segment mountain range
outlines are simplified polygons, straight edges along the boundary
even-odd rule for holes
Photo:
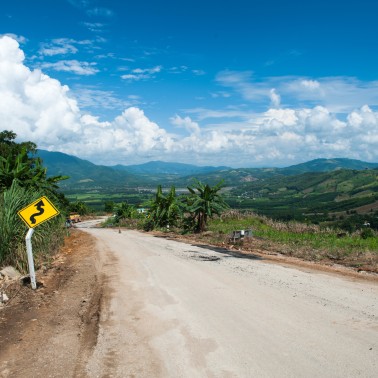
[[[69,179],[61,182],[61,189],[104,187],[139,186],[153,187],[158,184],[167,185],[181,185],[185,186],[191,183],[194,178],[212,184],[224,180],[225,185],[239,185],[260,180],[298,175],[309,172],[330,172],[344,169],[353,170],[378,169],[378,163],[370,163],[352,159],[341,158],[331,159],[318,159],[284,168],[233,168],[225,166],[212,167],[208,166],[198,166],[189,164],[155,161],[137,165],[121,165],[109,166],[97,165],[85,160],[65,153],[42,150],[38,150],[37,154],[42,160],[44,165],[47,169],[48,176],[67,175]]]

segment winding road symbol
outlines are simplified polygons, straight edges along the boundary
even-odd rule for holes
[[[29,228],[33,228],[46,221],[59,214],[59,212],[46,196],[43,196],[27,206],[18,212],[18,214],[21,218],[27,225]]]
[[[34,206],[38,211],[38,212],[31,215],[30,217],[30,221],[33,226],[36,222],[36,221],[35,217],[38,216],[42,215],[44,213],[44,209],[43,206],[45,205],[42,199],[36,204]]]

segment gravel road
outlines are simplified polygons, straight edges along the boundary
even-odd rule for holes
[[[222,250],[190,245],[134,231],[87,228],[88,232],[96,238],[106,288],[101,312],[98,342],[87,366],[87,372],[92,377],[297,377],[378,377],[378,286],[376,282],[360,281],[335,275],[273,264],[258,258],[236,258]]]

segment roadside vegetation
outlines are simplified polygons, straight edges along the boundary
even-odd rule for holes
[[[224,201],[220,193],[222,186],[221,182],[212,187],[197,180],[193,186],[188,186],[188,194],[176,195],[176,190],[173,185],[167,193],[163,193],[161,185],[158,186],[156,193],[151,200],[146,202],[145,205],[148,210],[146,213],[137,210],[134,206],[124,202],[115,206],[114,216],[110,218],[105,224],[105,226],[120,226],[131,223],[138,228],[144,229],[145,231],[160,230],[172,230],[183,233],[191,232],[198,233],[205,231],[209,220],[218,215],[219,216],[228,206]],[[136,222],[130,222],[133,218]]]
[[[361,270],[378,272],[378,232],[372,228],[370,223],[359,218],[354,219],[353,227],[337,228],[323,225],[293,221],[280,221],[249,211],[242,211],[229,208],[220,193],[222,187],[221,183],[212,187],[197,181],[193,187],[188,187],[188,193],[183,195],[176,195],[174,186],[165,194],[159,185],[153,199],[146,203],[150,210],[145,213],[138,212],[133,205],[125,204],[116,207],[115,215],[106,222],[104,226],[117,226],[143,229],[149,231],[169,232],[172,237],[186,238],[196,242],[207,243],[228,248],[235,249],[248,253],[259,252],[263,254],[281,254],[287,256],[297,257],[306,260],[351,266]],[[253,236],[235,240],[231,236],[233,232],[239,230],[251,230]],[[128,211],[120,211],[123,207]]]
[[[42,196],[47,196],[57,208],[63,210],[68,206],[68,202],[62,194],[58,192],[58,183],[66,177],[61,176],[47,177],[47,172],[40,159],[35,157],[36,146],[33,142],[15,143],[16,134],[11,131],[3,130],[0,134],[0,235],[1,239],[0,248],[0,266],[11,265],[23,273],[27,273],[27,260],[25,242],[25,236],[28,229],[17,213],[21,209]],[[48,263],[52,255],[63,242],[64,232],[64,216],[60,215],[36,227],[33,237],[33,252],[36,268]]]
[[[361,224],[359,230],[350,233],[342,230],[297,222],[280,222],[248,212],[230,211],[209,223],[210,237],[215,237],[215,242],[230,244],[229,235],[233,230],[244,229],[253,229],[253,235],[251,239],[244,240],[242,247],[250,251],[257,250],[273,252],[277,252],[287,256],[292,256],[312,261],[322,261],[343,264],[370,271],[378,272],[378,233],[374,231],[367,225]]]

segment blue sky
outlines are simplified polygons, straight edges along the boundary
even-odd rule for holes
[[[155,160],[174,161],[204,165],[228,165],[236,167],[285,166],[321,157],[346,157],[378,162],[378,27],[376,23],[378,3],[371,1],[285,1],[239,0],[145,1],[141,2],[89,0],[14,0],[2,2],[0,18],[0,120],[4,129],[13,129],[21,140],[33,140],[41,148],[73,154],[100,164],[132,164]]]

